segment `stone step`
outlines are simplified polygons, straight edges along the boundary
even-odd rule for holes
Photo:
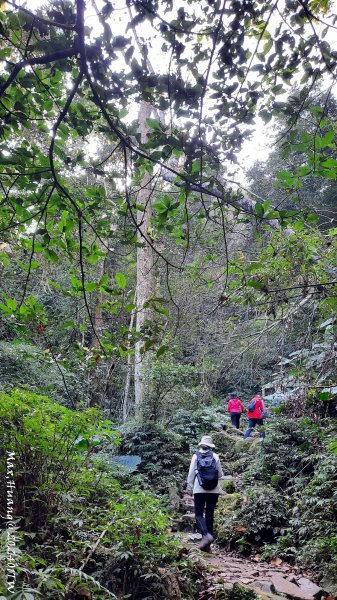
[[[323,594],[324,596],[324,590],[308,579],[304,577],[302,577],[297,580],[297,583],[302,590],[306,593],[315,597],[316,598],[320,598]]]
[[[313,600],[313,595],[303,590],[295,584],[290,582],[279,574],[272,574],[272,583],[277,593],[280,593],[285,595],[296,600]]]
[[[252,587],[257,590],[260,590],[268,594],[274,592],[274,589],[271,580],[257,580],[251,584],[251,588]]]

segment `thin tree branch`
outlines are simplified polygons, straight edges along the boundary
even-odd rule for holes
[[[57,51],[54,53],[49,55],[38,57],[33,57],[30,59],[26,59],[17,64],[8,78],[5,83],[1,86],[0,91],[0,98],[6,90],[16,78],[21,69],[27,66],[40,65],[46,64],[67,58],[71,58],[77,54],[77,51],[74,47],[63,50]]]
[[[68,25],[53,21],[39,16],[32,12],[26,8],[17,4],[17,3],[12,0],[6,0],[6,4],[10,5],[17,9],[17,10],[21,11],[29,16],[35,21],[54,27],[59,28],[66,30],[75,31],[75,25],[73,26]]]

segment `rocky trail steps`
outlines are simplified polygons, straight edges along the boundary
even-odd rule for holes
[[[195,545],[202,536],[195,534],[183,534],[183,542],[191,548],[195,548],[195,559],[200,561],[204,567],[208,567],[202,588],[199,593],[199,600],[214,600],[221,597],[221,592],[232,588],[234,584],[239,584],[244,587],[255,592],[261,599],[280,600],[285,597],[294,600],[333,600],[333,596],[326,590],[312,581],[311,573],[304,572],[298,567],[287,564],[280,559],[274,559],[268,563],[258,555],[252,558],[244,558],[232,552],[226,552],[223,548],[213,545],[211,554],[199,551]]]

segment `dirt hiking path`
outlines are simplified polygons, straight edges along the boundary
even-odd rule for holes
[[[312,575],[296,566],[287,564],[278,558],[268,562],[264,560],[258,554],[251,558],[244,558],[233,552],[228,552],[214,544],[210,553],[199,551],[196,545],[201,535],[184,533],[182,540],[190,549],[193,559],[208,567],[203,587],[200,591],[199,600],[213,600],[221,598],[221,591],[229,590],[237,583],[255,592],[263,599],[280,600],[285,597],[294,600],[333,600],[333,596],[313,581]]]

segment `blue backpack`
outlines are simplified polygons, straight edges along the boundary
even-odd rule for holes
[[[199,483],[202,488],[208,491],[213,490],[217,486],[219,477],[216,461],[212,451],[207,452],[206,454],[199,451],[196,452],[197,460],[197,466],[196,475]]]
[[[253,412],[255,410],[256,402],[255,400],[251,400],[249,404],[248,405],[248,410],[249,412]]]

